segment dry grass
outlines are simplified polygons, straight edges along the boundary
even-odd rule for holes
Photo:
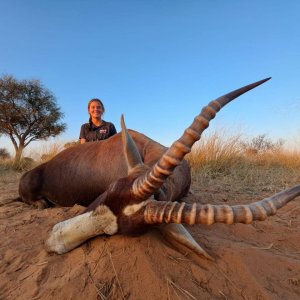
[[[197,186],[197,189],[217,192],[227,190],[236,193],[243,193],[251,195],[266,193],[273,193],[299,182],[300,176],[300,152],[296,150],[284,149],[283,147],[261,151],[253,151],[253,148],[245,149],[245,142],[240,134],[228,136],[225,131],[218,130],[207,136],[203,136],[200,141],[195,144],[191,152],[187,157],[192,170],[193,185]],[[50,159],[64,149],[64,143],[55,141],[43,145],[34,152],[26,154],[36,161],[29,167],[33,167]],[[12,169],[13,164],[13,160],[0,160],[0,173],[6,170]],[[26,165],[21,171],[27,170]]]
[[[187,156],[189,162],[191,166],[195,172],[200,171],[204,169],[209,173],[225,173],[229,166],[237,164],[241,160],[242,156],[242,150],[240,144],[240,137],[239,135],[223,138],[220,133],[214,132],[211,136],[207,137],[202,137],[200,141],[196,143],[192,149],[192,153]]]
[[[281,189],[298,183],[300,178],[300,152],[295,150],[286,149],[282,148],[274,150],[267,150],[260,152],[249,151],[242,146],[242,140],[241,135],[237,135],[229,137],[219,132],[216,132],[207,137],[203,137],[193,148],[191,153],[186,157],[192,169],[193,183],[200,189],[206,190],[208,186],[216,189],[222,186],[222,189],[229,189],[234,192],[253,194],[258,194],[264,192],[276,192]]]
[[[64,149],[64,143],[55,141],[51,141],[53,142],[39,144],[41,145],[39,146],[41,147],[37,147],[29,153],[28,152],[28,156],[32,157],[36,161],[44,162],[49,160],[51,159]]]
[[[176,296],[176,298],[181,299],[196,300],[197,298],[193,296],[190,292],[185,289],[181,287],[169,278],[167,278],[167,285],[168,299],[171,299],[170,294],[170,288],[172,288],[173,292]]]
[[[300,167],[300,151],[293,149],[284,149],[283,147],[273,150],[273,149],[261,151],[257,151],[254,149],[246,149],[241,135],[226,136],[223,132],[213,132],[210,136],[202,137],[200,141],[195,144],[190,155],[188,155],[188,159],[194,170],[202,169],[204,167],[209,169],[218,173],[226,172],[227,168],[243,164],[268,167],[281,167],[294,169]]]
[[[14,162],[14,157],[8,159],[4,159],[0,158],[0,173],[6,170],[15,170],[19,172],[23,172],[31,169],[42,163],[43,163],[51,159],[63,150],[69,147],[76,145],[77,143],[76,141],[72,141],[67,143],[54,140],[55,141],[50,141],[46,143],[44,142],[39,144],[39,146],[34,148],[34,150],[29,150],[25,149],[23,153],[23,157],[20,162],[16,165]]]
[[[4,172],[3,171],[12,169],[13,164],[13,160],[11,159],[0,159],[0,174]]]
[[[31,158],[29,157],[24,157],[17,163],[14,162],[14,159],[4,159],[6,160],[0,159],[0,177],[2,173],[9,170],[12,171],[12,170],[16,171],[20,173],[31,169],[37,165],[38,163]]]

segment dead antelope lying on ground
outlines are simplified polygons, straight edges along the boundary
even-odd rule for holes
[[[210,205],[178,203],[181,198],[187,194],[190,184],[190,171],[184,157],[208,126],[210,121],[221,108],[232,100],[270,79],[267,78],[229,93],[209,103],[184,132],[182,136],[167,149],[144,135],[133,131],[127,131],[122,117],[121,121],[122,133],[100,142],[88,143],[65,150],[48,162],[25,174],[20,181],[20,195],[25,202],[30,203],[47,200],[55,204],[66,206],[71,206],[77,203],[87,207],[84,213],[55,225],[46,243],[47,250],[61,254],[70,251],[90,238],[102,234],[112,235],[117,233],[126,234],[141,234],[155,224],[161,224],[160,228],[169,241],[186,247],[203,256],[211,258],[194,240],[181,224],[204,224],[209,225],[215,223],[250,223],[256,220],[264,220],[300,194],[300,185],[289,189],[264,200],[247,205]]]

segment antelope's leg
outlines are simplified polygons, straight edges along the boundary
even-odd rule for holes
[[[182,224],[177,224],[173,223],[171,224],[163,224],[158,227],[158,228],[165,239],[173,246],[181,252],[185,248],[192,251],[196,254],[200,256],[202,256],[208,259],[213,261],[214,260],[194,239],[191,235]]]

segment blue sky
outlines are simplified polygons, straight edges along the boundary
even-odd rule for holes
[[[63,0],[42,1],[38,0],[0,0],[0,33],[1,37],[0,58],[0,75],[10,74],[19,79],[37,78],[56,95],[57,102],[64,114],[68,129],[59,139],[66,140],[77,140],[81,124],[87,122],[87,103],[90,98],[99,97],[106,106],[105,120],[113,122],[119,132],[120,114],[124,113],[128,127],[140,131],[166,145],[177,139],[194,118],[209,101],[246,84],[271,76],[272,80],[243,96],[221,111],[212,125],[224,128],[229,131],[242,127],[245,134],[252,135],[267,133],[271,138],[293,140],[299,136],[300,126],[299,110],[300,106],[300,1],[258,0],[247,1],[235,0],[186,1],[172,0],[97,0],[93,1]],[[0,140],[0,147],[11,147],[9,141],[2,136]]]

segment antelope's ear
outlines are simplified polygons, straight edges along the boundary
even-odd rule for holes
[[[140,166],[143,166],[143,162],[139,152],[135,143],[129,133],[126,127],[123,114],[122,113],[121,118],[122,138],[124,155],[125,155],[127,163],[128,169],[128,174],[130,174],[133,169]]]

